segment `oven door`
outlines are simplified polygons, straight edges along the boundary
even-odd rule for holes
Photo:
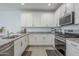
[[[66,54],[66,43],[57,39],[55,39],[55,47],[61,54],[65,56]]]

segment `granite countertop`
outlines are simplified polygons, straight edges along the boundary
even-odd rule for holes
[[[29,32],[26,34],[54,34],[56,33],[48,32]]]
[[[23,34],[15,38],[11,39],[4,39],[0,38],[0,46],[1,46],[14,41],[26,35],[27,34]]]
[[[79,44],[79,38],[66,38],[67,41],[70,41],[74,43]]]

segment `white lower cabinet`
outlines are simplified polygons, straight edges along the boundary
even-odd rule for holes
[[[54,47],[54,36],[55,38],[54,34],[29,34],[29,45],[53,45]]]
[[[79,56],[79,44],[77,44],[71,41],[67,40],[66,41],[66,56]]]
[[[15,41],[14,44],[14,56],[20,56],[22,52],[21,51],[21,39],[19,39]]]
[[[18,39],[15,41],[14,42],[14,55],[17,56],[21,56],[28,44],[27,45],[27,40],[25,35],[24,37],[22,37]]]
[[[29,45],[35,45],[36,40],[35,37],[31,34],[29,34]]]
[[[74,5],[75,17],[75,24],[79,24],[79,3],[75,3]]]
[[[21,50],[22,52],[20,53],[23,53],[26,47],[26,37],[22,37],[21,40]]]

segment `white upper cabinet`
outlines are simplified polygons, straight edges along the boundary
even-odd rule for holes
[[[33,19],[33,25],[32,23],[33,27],[55,27],[54,18],[53,11],[52,13],[50,12],[37,12],[33,13],[32,19],[33,17],[32,21]]]
[[[55,23],[54,15],[52,13],[48,15],[47,21],[48,27],[55,27],[56,26]]]
[[[60,9],[59,14],[59,18],[63,17],[64,16],[66,11],[65,10],[65,4],[64,4],[60,6],[59,11]]]
[[[65,3],[65,6],[66,14],[71,12],[74,11],[74,4],[72,3]]]
[[[55,12],[55,20],[56,24],[55,22],[56,26],[59,26],[59,21],[60,13],[60,9],[57,9]]]
[[[55,27],[55,25],[54,14],[52,13],[43,13],[41,16],[41,26],[46,27]]]
[[[79,3],[75,3],[74,5],[75,13],[75,24],[79,24]]]
[[[55,27],[54,15],[53,12],[24,12],[26,13],[22,13],[21,18],[21,24],[22,26],[31,27]]]
[[[72,12],[73,10],[74,12],[74,4],[72,3],[65,3],[61,5],[55,12],[55,14],[56,26],[59,26],[59,19],[67,14]]]
[[[32,13],[32,18],[33,22],[32,20],[32,26],[35,27],[40,27],[41,23],[41,17],[40,13]]]
[[[32,27],[32,14],[30,13],[22,13],[21,18],[21,26]]]
[[[59,19],[64,16],[65,12],[65,4],[62,4],[55,12],[55,20],[56,24],[55,22],[56,26],[59,26]]]
[[[55,17],[55,23],[57,27],[58,23],[57,20],[58,22],[58,18],[57,14],[58,16],[57,12],[57,10],[54,15]]]

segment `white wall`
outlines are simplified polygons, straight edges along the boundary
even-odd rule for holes
[[[20,18],[21,12],[22,11],[16,10],[2,10],[4,11],[0,10],[0,26],[4,26],[5,27],[11,32],[18,32],[20,30],[21,22]]]

